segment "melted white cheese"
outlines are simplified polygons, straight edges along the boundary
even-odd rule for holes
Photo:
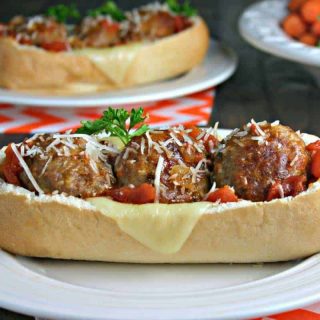
[[[73,54],[83,55],[90,59],[110,80],[116,84],[122,84],[126,76],[128,70],[140,49],[144,45],[141,43],[133,43],[133,44],[122,46],[118,46],[110,48],[101,48],[97,49],[93,48],[89,48],[73,50]]]
[[[212,203],[206,202],[175,204],[161,204],[157,203],[138,205],[120,203],[101,197],[86,199],[105,215],[115,220],[122,231],[126,233],[147,247],[157,252],[167,254],[171,254],[179,251],[191,233],[199,218],[212,207]]]
[[[178,204],[161,204],[157,203],[140,205],[125,204],[113,201],[107,198],[101,197],[87,199],[91,204],[105,215],[115,220],[122,231],[123,231],[147,247],[157,252],[168,254],[172,254],[178,252],[188,238],[199,219],[205,213],[213,214],[222,212],[228,209],[260,204],[247,201],[242,201],[235,203],[216,204],[208,202],[201,202]],[[308,144],[319,139],[318,137],[306,134],[302,134],[302,139]],[[317,190],[320,186],[319,182],[311,185],[308,191]],[[292,197],[288,197],[283,199],[275,199],[275,201],[286,203],[292,199]]]

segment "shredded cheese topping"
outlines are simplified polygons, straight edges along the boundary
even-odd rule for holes
[[[40,177],[43,176],[43,175],[45,172],[48,166],[52,160],[52,156],[51,155],[45,164],[40,174]]]
[[[53,138],[57,139],[64,138],[82,138],[87,141],[95,145],[99,150],[103,150],[111,152],[117,154],[121,152],[115,148],[101,144],[95,139],[92,137],[88,135],[84,134],[55,134],[54,133]]]
[[[281,121],[277,120],[273,122],[272,121],[271,126],[277,126],[281,123],[279,122]]]
[[[160,194],[160,187],[161,183],[160,181],[162,169],[163,169],[164,159],[162,156],[159,156],[159,157],[156,169],[155,174],[154,184],[156,192],[155,201],[156,203],[159,202]]]
[[[208,197],[210,193],[214,192],[216,189],[216,182],[213,182],[212,186],[208,192],[205,196],[203,200],[207,200]]]
[[[181,142],[173,132],[170,132],[170,135],[174,141],[175,141],[178,146],[182,146],[183,144]]]
[[[261,136],[265,136],[265,132],[261,129],[260,125],[253,119],[251,119],[251,124],[255,125],[256,128],[258,132]]]
[[[278,190],[281,198],[284,198],[285,197],[283,188],[281,184],[278,185]]]
[[[15,144],[12,144],[11,146],[13,151],[18,159],[20,164],[24,170],[27,176],[35,189],[39,194],[43,194],[44,193],[34,178],[28,166],[19,152]]]
[[[293,159],[290,163],[290,166],[293,167],[295,165],[299,158],[299,154],[297,152],[295,156]]]

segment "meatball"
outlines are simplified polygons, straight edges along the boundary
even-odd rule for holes
[[[88,17],[83,20],[80,25],[76,27],[75,31],[75,35],[72,40],[72,46],[76,48],[88,47],[101,48],[113,46],[121,43],[120,30],[120,25],[117,23],[109,20],[108,18],[102,16],[96,18]]]
[[[34,178],[44,193],[49,194],[54,192],[65,193],[72,196],[84,198],[101,195],[105,193],[107,189],[111,188],[115,181],[110,163],[115,154],[109,152],[109,147],[100,145],[99,143],[81,138],[56,138],[51,135],[39,135],[24,142],[20,148],[20,151]],[[34,191],[34,187],[24,171],[20,175],[20,179],[23,185],[28,189]]]
[[[165,203],[170,203],[189,202],[202,200],[209,188],[209,176],[210,160],[207,159],[208,154],[203,140],[198,140],[192,136],[192,131],[197,129],[172,128],[174,129],[159,131],[151,131],[142,136],[136,137],[127,145],[125,149],[118,157],[115,163],[115,172],[119,186],[133,185],[138,186],[144,183],[154,184],[155,174],[159,161],[159,157],[163,157],[163,164],[160,177],[160,190],[159,201]]]
[[[298,134],[288,127],[281,125],[264,123],[257,124],[253,123],[244,127],[243,131],[234,132],[232,136],[222,142],[226,145],[221,145],[220,150],[216,155],[214,161],[214,179],[219,187],[226,185],[234,187],[236,194],[241,198],[253,201],[262,201],[266,200],[269,189],[275,181],[280,181],[293,176],[306,176],[309,162],[309,155],[305,148],[305,144]]]
[[[146,39],[153,40],[169,36],[185,29],[191,26],[191,22],[186,18],[182,16],[174,16],[167,11],[155,10],[148,10],[148,8],[142,8],[141,10],[132,12],[128,15],[129,21],[129,33],[127,36],[130,40],[137,41],[142,39]]]
[[[140,27],[140,32],[144,38],[145,37],[152,39],[160,38],[168,36],[174,33],[175,33],[175,19],[169,13],[159,11],[161,12],[158,12],[146,15],[146,18],[142,20]]]
[[[64,24],[59,23],[54,19],[50,17],[39,16],[27,18],[20,16],[16,16],[9,22],[8,27],[8,31],[9,35],[16,37],[17,41],[24,44],[31,44],[43,47],[49,44],[56,43],[67,43],[67,30]]]

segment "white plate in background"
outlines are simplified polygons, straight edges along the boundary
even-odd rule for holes
[[[188,73],[176,78],[151,84],[113,91],[103,92],[91,94],[74,96],[52,96],[28,94],[6,89],[0,89],[0,103],[11,103],[29,105],[43,107],[47,106],[62,107],[85,107],[107,105],[113,106],[116,105],[128,105],[166,99],[174,98],[190,94],[213,87],[227,80],[235,71],[237,64],[237,59],[236,55],[232,49],[214,40],[211,40],[209,50],[203,63],[192,70]]]
[[[255,47],[264,51],[283,58],[311,66],[320,66],[320,48],[309,46],[295,40],[286,35],[280,26],[280,23],[285,16],[289,13],[287,8],[288,0],[266,0],[261,2],[255,3],[247,8],[242,15],[239,21],[239,29],[242,37]]]

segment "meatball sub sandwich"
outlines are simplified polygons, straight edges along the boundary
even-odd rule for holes
[[[122,88],[169,78],[179,75],[190,70],[202,61],[208,49],[209,39],[208,29],[205,23],[188,3],[180,4],[175,0],[167,0],[165,4],[156,3],[150,4],[128,12],[122,12],[111,0],[98,8],[90,11],[81,19],[76,7],[60,5],[50,8],[46,14],[30,17],[16,16],[8,24],[0,24],[0,86],[11,89],[26,91],[62,94],[75,94]],[[79,20],[76,24],[66,24],[69,16],[74,20]]]
[[[130,114],[122,109],[109,108],[98,121],[82,121],[82,126],[75,132],[48,134],[38,134],[17,144],[13,143],[2,149],[0,172],[0,247],[10,252],[26,256],[122,262],[151,263],[261,262],[282,261],[305,257],[320,251],[320,141],[317,137],[297,132],[276,122],[272,123],[252,121],[220,140],[217,133],[217,127],[203,129],[193,126],[177,126],[162,130],[149,128],[144,122],[143,109],[132,110]]]

